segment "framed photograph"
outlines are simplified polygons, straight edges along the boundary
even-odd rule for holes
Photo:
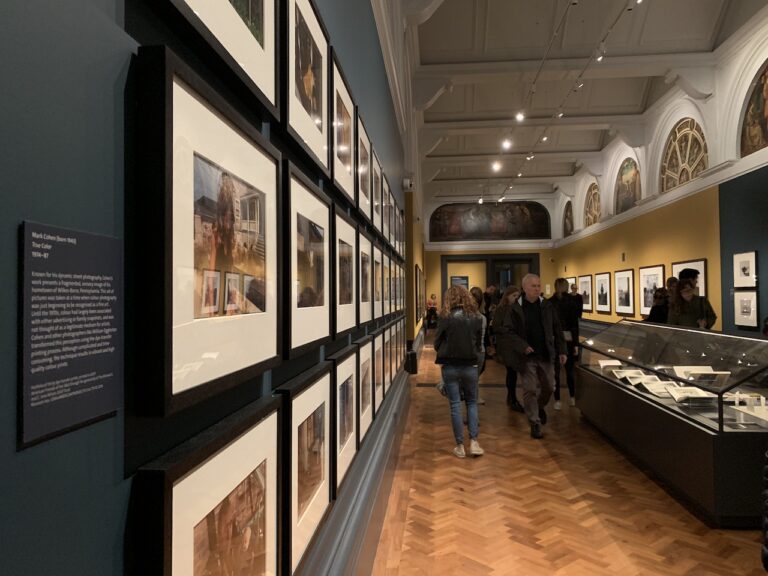
[[[373,400],[374,370],[374,361],[373,340],[369,335],[356,341],[358,348],[357,359],[358,369],[357,373],[359,386],[358,401],[358,419],[359,425],[358,442],[361,446],[373,420],[374,413]]]
[[[379,330],[373,334],[374,352],[374,393],[373,395],[374,415],[378,413],[385,394],[384,383],[385,378],[384,365],[385,367],[384,336],[383,331]]]
[[[739,327],[756,328],[759,326],[758,302],[758,295],[757,291],[749,290],[744,291],[734,291],[734,324]]]
[[[361,325],[368,323],[373,319],[374,266],[373,255],[373,244],[371,238],[364,232],[361,226],[358,231],[358,248],[359,252],[358,265],[358,293],[359,309],[358,324]]]
[[[337,188],[345,194],[351,203],[355,204],[355,186],[357,178],[354,169],[355,140],[354,139],[355,119],[354,115],[355,109],[354,103],[336,53],[331,48],[333,55],[333,96],[332,100],[333,112],[333,163],[333,181]]]
[[[583,304],[583,311],[592,312],[593,308],[592,287],[592,275],[578,276],[578,291],[582,298]]]
[[[357,305],[358,301],[357,290],[357,230],[354,221],[342,210],[334,204],[334,239],[335,299],[333,303],[334,317],[334,336],[337,338],[353,329],[357,326]]]
[[[456,285],[464,287],[465,289],[469,290],[469,276],[450,276],[450,285]]]
[[[289,469],[284,476],[283,486],[286,496],[283,510],[284,516],[288,521],[286,545],[290,547],[289,556],[290,573],[295,573],[304,554],[330,506],[332,479],[330,464],[331,428],[331,362],[322,362],[316,366],[277,388],[275,392],[284,396],[284,411],[287,421],[289,443],[284,450],[284,458]]]
[[[611,297],[610,274],[609,272],[603,273],[595,274],[595,292],[594,296],[595,302],[595,311],[601,313],[611,313]]]
[[[389,202],[390,196],[390,190],[387,178],[382,169],[381,210],[381,225],[380,229],[384,239],[388,244],[390,241],[390,224],[389,220],[390,212],[390,206]]]
[[[134,480],[132,501],[136,504],[135,536],[140,553],[135,555],[136,574],[206,574],[211,567],[227,564],[234,574],[280,574],[279,534],[281,527],[281,469],[283,462],[280,431],[281,427],[280,398],[270,397],[259,400],[221,421],[198,436],[188,440],[157,460],[139,469]]]
[[[288,234],[285,244],[289,251],[290,271],[287,284],[288,316],[286,342],[286,353],[290,358],[306,351],[310,344],[314,345],[330,337],[331,300],[330,296],[331,222],[330,200],[299,169],[286,162],[285,175],[288,198],[286,205],[286,230]]]
[[[623,315],[634,315],[634,271],[631,269],[614,272],[616,313]]]
[[[753,288],[757,286],[757,281],[758,277],[756,251],[733,254],[733,274],[734,282],[733,286],[736,288]]]
[[[383,260],[383,315],[386,316],[392,312],[391,273],[391,262],[389,254],[383,252],[382,256]]]
[[[284,110],[288,130],[302,149],[317,163],[325,176],[330,176],[330,137],[332,132],[328,116],[329,78],[329,54],[328,35],[312,0],[284,0],[287,5],[287,41],[288,51],[287,72],[288,82]]]
[[[333,433],[335,452],[335,477],[334,498],[338,492],[347,471],[357,453],[357,424],[358,410],[357,405],[358,383],[357,360],[357,346],[350,346],[327,358],[334,363],[333,394],[334,400],[335,428]]]
[[[566,280],[568,284],[568,288],[567,292],[570,293],[571,289],[571,286],[576,285],[577,281],[576,277],[566,277],[565,280]]]
[[[706,296],[707,278],[706,266],[707,262],[705,258],[696,260],[672,263],[672,276],[679,279],[680,272],[688,267],[699,272],[697,288],[699,296]]]
[[[392,344],[391,335],[391,327],[388,327],[383,330],[383,336],[384,340],[383,345],[383,385],[384,397],[387,394],[391,385],[392,374],[391,369]]]
[[[380,248],[376,245],[373,246],[373,287],[374,319],[378,319],[382,317],[384,308],[383,299],[383,291],[384,287],[383,282],[384,277],[383,264],[383,256]]]
[[[278,36],[279,14],[277,0],[170,0],[177,10],[195,29],[203,39],[248,87],[273,118],[279,121],[280,86],[277,65],[280,42]]]
[[[372,199],[373,203],[372,220],[375,229],[381,233],[382,231],[382,169],[375,151],[372,151]]]
[[[657,266],[639,267],[639,285],[640,283],[639,294],[641,296],[640,309],[641,316],[650,314],[651,307],[653,306],[654,296],[656,289],[665,287],[664,265],[655,265]]]
[[[418,324],[421,320],[423,318],[425,302],[421,300],[422,294],[421,290],[422,278],[422,271],[417,263],[415,266],[414,286],[415,292],[415,323]]]
[[[369,223],[372,217],[373,200],[372,195],[372,152],[371,143],[358,109],[357,116],[357,138],[356,161],[356,192],[357,206],[358,210]]]
[[[127,236],[129,266],[137,266],[155,278],[152,291],[143,280],[129,278],[127,289],[141,311],[141,347],[146,377],[137,393],[137,411],[145,415],[167,415],[256,376],[279,363],[281,351],[279,328],[281,324],[279,261],[281,173],[280,155],[270,144],[166,47],[140,48],[136,64],[137,92],[142,113],[137,130],[137,153],[140,164],[136,192],[126,198],[126,212],[135,234]],[[249,292],[243,292],[243,278],[249,278]]]

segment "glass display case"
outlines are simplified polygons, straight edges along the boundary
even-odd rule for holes
[[[615,383],[625,386],[633,392],[708,427],[721,431],[768,431],[768,341],[732,336],[706,331],[623,320],[582,342],[581,367]]]

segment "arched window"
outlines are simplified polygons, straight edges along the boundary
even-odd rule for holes
[[[599,222],[601,217],[601,203],[599,187],[596,183],[592,183],[588,189],[586,194],[584,218],[584,226],[587,227]]]
[[[768,62],[766,62],[755,79],[752,91],[747,102],[742,122],[741,143],[741,157],[746,156],[768,146],[768,118],[766,114],[768,110]]]
[[[622,162],[617,175],[615,189],[615,214],[620,214],[632,208],[641,197],[641,186],[639,169],[637,163],[631,158],[627,158]]]
[[[695,178],[708,167],[708,155],[707,144],[700,126],[691,118],[684,118],[673,128],[667,140],[664,150],[660,172],[661,185],[661,192],[663,193],[689,181]]]
[[[573,234],[574,228],[573,210],[571,201],[568,201],[565,208],[563,218],[563,237],[567,237]]]

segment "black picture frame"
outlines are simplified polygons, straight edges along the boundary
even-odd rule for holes
[[[332,213],[332,221],[333,241],[331,249],[332,277],[334,281],[331,289],[333,311],[332,334],[334,339],[342,338],[357,328],[359,317],[359,299],[357,291],[359,287],[359,273],[358,269],[359,263],[358,226],[354,219],[349,216],[343,208],[334,203]],[[352,295],[351,310],[342,308],[343,304],[340,304],[340,289],[339,242],[343,235],[352,242],[352,267],[351,273]],[[342,226],[346,226],[343,233],[339,230]]]
[[[582,275],[577,277],[577,284],[579,288],[579,293],[582,297],[582,311],[590,313],[593,311],[594,305],[594,295],[592,275],[588,274],[589,275]],[[589,282],[589,299],[587,302],[584,298],[584,293],[582,290],[582,280],[585,280]]]
[[[372,237],[366,232],[363,226],[358,226],[358,235],[357,244],[358,248],[357,273],[358,315],[357,320],[358,328],[362,328],[374,320],[374,256],[373,249],[374,245]],[[363,285],[364,280],[363,271],[363,253],[368,254],[368,301],[367,303],[362,300],[364,294]]]
[[[371,146],[371,154],[372,176],[371,189],[372,199],[371,220],[373,227],[380,236],[382,233],[382,214],[383,210],[382,203],[383,177],[382,167],[375,149]]]
[[[282,573],[283,562],[284,453],[282,429],[285,423],[281,408],[282,398],[269,396],[257,400],[139,469],[134,479],[127,532],[135,547],[126,553],[127,573],[170,576],[174,573],[192,573],[192,563],[189,558],[174,558],[174,528],[179,521],[189,528],[190,533],[216,511],[223,499],[232,494],[232,486],[240,487],[266,461],[266,491],[275,496],[265,499],[265,507],[272,510],[265,515],[265,538],[273,543],[266,559],[276,574]],[[270,525],[274,533],[267,537]],[[188,540],[182,549],[190,549]],[[195,543],[191,543],[193,560]]]
[[[364,336],[353,343],[357,348],[357,379],[358,383],[357,406],[357,431],[358,451],[364,441],[375,417],[374,396],[375,375],[374,370],[374,344],[372,336]],[[364,386],[368,389],[366,393]]]
[[[358,396],[359,390],[357,353],[359,348],[355,345],[351,345],[326,358],[333,363],[331,401],[334,426],[331,431],[331,466],[334,472],[334,481],[332,487],[332,499],[336,499],[343,488],[346,475],[357,454],[358,444],[358,409],[359,401]],[[342,405],[347,389],[341,387],[351,378],[352,404]],[[346,413],[346,407],[350,410],[349,414],[351,418],[346,419],[341,416]]]
[[[372,220],[373,200],[372,202],[373,190],[372,174],[373,158],[373,153],[372,144],[367,132],[361,113],[358,106],[356,110],[355,153],[355,171],[356,175],[355,184],[355,200],[358,212],[367,224],[371,224]],[[366,197],[363,189],[363,182],[367,182],[368,195]],[[367,156],[367,162],[364,160]]]
[[[615,296],[614,301],[616,314],[625,317],[634,317],[636,308],[635,301],[635,292],[634,269],[622,269],[614,272],[614,284]],[[629,282],[629,296],[627,305],[620,301],[619,292],[619,278],[628,278]]]
[[[611,291],[612,287],[611,282],[611,272],[604,272],[602,273],[596,273],[594,276],[593,295],[595,312],[601,314],[610,314],[612,310],[611,303],[612,299],[612,295]],[[601,280],[607,280],[607,304],[600,304],[599,301],[598,285]]]
[[[370,334],[373,340],[373,400],[374,420],[378,415],[385,397],[384,376],[385,357],[384,338],[384,329],[380,328]]]
[[[282,235],[280,214],[282,201],[281,154],[263,136],[177,56],[165,46],[140,47],[134,65],[138,99],[136,105],[140,110],[135,135],[135,186],[126,195],[126,268],[145,272],[127,277],[127,301],[132,309],[143,311],[128,322],[134,349],[140,350],[143,378],[134,388],[136,413],[145,416],[167,416],[260,375],[280,363],[282,351],[282,275],[278,270],[282,257]],[[260,345],[265,347],[260,356],[252,348],[254,342],[239,334],[225,340],[242,342],[241,348],[228,349],[220,342],[224,355],[194,370],[194,378],[202,381],[183,388],[173,378],[182,378],[174,367],[199,360],[202,353],[195,346],[203,346],[209,352],[217,350],[205,338],[212,324],[191,322],[192,312],[178,323],[187,331],[176,334],[174,319],[176,298],[184,297],[194,304],[196,298],[176,289],[174,250],[180,249],[173,237],[187,224],[175,221],[174,211],[189,211],[190,221],[195,219],[194,208],[187,208],[182,192],[194,192],[193,184],[176,180],[175,172],[186,172],[186,165],[175,166],[175,162],[194,162],[193,153],[197,154],[203,122],[207,122],[206,131],[213,125],[223,139],[235,146],[248,146],[256,152],[248,165],[252,170],[256,161],[264,163],[274,175],[273,188],[265,199],[268,215],[267,242],[270,238],[275,248],[265,247],[265,311],[260,314],[243,314],[228,325],[238,330],[243,326],[261,326],[247,333],[260,333]],[[174,114],[192,114],[181,105],[176,111],[174,102],[187,102],[186,108],[198,106],[199,114],[186,130],[197,130],[196,143],[184,140],[190,154],[181,154],[174,149]],[[157,283],[150,291],[140,280],[148,276],[154,278]],[[205,146],[212,146],[213,137],[209,132]],[[237,362],[226,360],[235,352]],[[267,329],[274,332],[272,339],[263,331]],[[197,332],[191,335],[188,328],[192,325]],[[185,267],[196,269],[192,261]]]
[[[357,107],[342,66],[335,49],[331,45],[331,71],[329,75],[331,82],[331,92],[330,103],[333,132],[331,139],[333,144],[331,154],[331,177],[334,185],[343,195],[350,204],[356,206],[355,193],[357,181],[357,176],[355,171],[357,150],[356,146],[357,142],[356,135],[357,122],[356,115]],[[349,159],[350,172],[346,176],[340,168],[343,164],[339,156],[339,150],[338,133],[339,123],[337,107],[340,99],[347,100],[350,126]]]

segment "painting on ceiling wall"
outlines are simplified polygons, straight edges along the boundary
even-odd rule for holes
[[[660,185],[662,194],[697,177],[708,168],[708,148],[701,126],[691,118],[683,118],[675,126],[670,133],[665,146],[660,172]]]
[[[442,205],[433,212],[430,218],[430,241],[435,242],[480,240],[478,241],[496,240],[551,239],[550,217],[545,207],[537,202],[525,201],[480,204],[476,203],[456,203]]]
[[[746,156],[768,146],[768,61],[757,76],[745,108],[745,114],[742,122],[741,143],[741,157]]]
[[[566,205],[563,218],[563,237],[567,237],[573,234],[574,229],[573,212],[572,203],[569,201]]]
[[[592,182],[587,192],[585,204],[584,227],[590,226],[599,222],[601,215],[601,204],[600,193],[598,185]]]
[[[617,174],[615,190],[615,204],[616,208],[615,213],[620,214],[632,208],[641,197],[641,189],[639,168],[634,159],[626,158],[622,163]]]

